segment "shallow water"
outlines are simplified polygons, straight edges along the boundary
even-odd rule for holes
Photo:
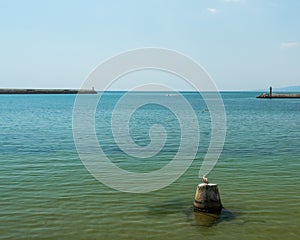
[[[207,150],[210,134],[210,118],[204,102],[197,94],[185,93],[185,97],[189,100],[198,116],[200,124],[200,145],[197,156],[185,174],[172,184],[162,189],[152,192],[140,194],[120,192],[107,187],[95,179],[84,166],[77,154],[72,133],[72,114],[75,95],[0,95],[0,211],[0,239],[191,239],[298,239],[300,232],[300,150],[299,146],[300,134],[300,99],[256,99],[257,92],[222,92],[227,117],[227,133],[225,145],[221,156],[213,170],[208,176],[210,181],[218,184],[224,210],[219,218],[210,225],[191,209],[196,186],[200,181],[198,174],[204,155]],[[123,93],[109,93],[103,96],[103,101],[96,114],[98,139],[106,153],[115,164],[129,171],[138,172],[149,172],[165,166],[175,154],[180,142],[180,134],[178,120],[168,110],[154,105],[146,106],[135,113],[130,129],[134,139],[140,146],[146,146],[150,141],[148,134],[149,129],[153,123],[164,124],[168,137],[165,146],[160,154],[146,161],[126,156],[116,145],[111,134],[109,117],[114,105]],[[136,93],[135,98],[149,98],[166,97],[159,93]],[[175,101],[176,96],[171,96],[169,101]]]

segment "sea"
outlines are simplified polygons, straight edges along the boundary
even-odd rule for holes
[[[0,95],[0,239],[132,239],[162,239],[166,240],[197,239],[216,240],[253,239],[295,239],[299,239],[300,233],[300,99],[257,99],[258,92],[220,92],[226,115],[226,136],[221,153],[212,169],[207,175],[209,182],[217,184],[222,202],[223,209],[220,215],[213,216],[193,211],[193,202],[197,185],[202,182],[199,172],[211,142],[212,121],[211,112],[201,94],[192,92],[167,93],[161,92],[104,92],[99,100],[97,95],[81,95],[87,100],[98,101],[96,109],[92,109],[94,116],[94,131],[103,155],[93,154],[94,163],[99,160],[100,170],[104,155],[114,167],[125,172],[146,175],[164,169],[172,160],[180,149],[182,138],[182,127],[189,127],[188,123],[183,126],[175,111],[166,107],[172,103],[178,108],[184,108],[178,101],[184,98],[194,111],[185,112],[185,119],[193,118],[188,114],[195,114],[199,127],[199,131],[194,131],[195,136],[199,134],[199,144],[194,155],[187,152],[186,160],[183,156],[181,162],[190,161],[187,167],[174,179],[156,189],[142,192],[134,191],[131,185],[144,184],[145,189],[159,183],[154,177],[145,182],[133,182],[124,175],[124,181],[119,181],[123,188],[119,190],[115,178],[120,176],[110,173],[110,169],[105,169],[106,178],[97,177],[82,159],[74,138],[74,107],[78,96],[74,95],[29,94],[25,95]],[[129,105],[118,110],[118,114],[130,114],[127,131],[131,142],[142,149],[137,155],[131,156],[119,146],[114,134],[124,127],[124,117],[118,117],[112,130],[112,118],[116,105],[125,94],[130,94],[134,102],[145,101],[144,105],[132,110]],[[151,156],[142,150],[153,142],[162,140],[163,146]],[[82,132],[92,124],[82,115]],[[160,176],[159,181],[167,181],[169,174]],[[85,141],[90,154],[89,139],[80,139]],[[157,100],[167,103],[163,106],[157,104]],[[156,132],[151,132],[152,126],[156,126]],[[115,187],[109,184],[114,180]]]

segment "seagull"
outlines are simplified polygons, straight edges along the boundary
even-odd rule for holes
[[[208,184],[208,179],[204,174],[203,178],[202,178],[204,183],[207,184]]]

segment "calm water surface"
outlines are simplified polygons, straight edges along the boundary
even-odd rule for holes
[[[223,206],[226,208],[216,222],[210,225],[199,215],[194,213],[191,208],[196,187],[199,182],[198,173],[209,142],[210,132],[210,116],[208,111],[203,111],[206,107],[204,102],[197,94],[185,93],[186,99],[190,102],[198,116],[200,124],[200,144],[197,156],[190,167],[182,177],[168,187],[157,191],[144,194],[123,193],[109,188],[96,180],[83,165],[77,154],[72,133],[72,114],[75,95],[0,95],[0,239],[201,239],[299,239],[300,229],[300,99],[256,99],[257,92],[222,92],[227,116],[227,135],[224,149],[218,163],[208,177],[213,182],[218,184]],[[180,143],[180,133],[179,124],[174,115],[167,109],[154,105],[145,106],[134,113],[130,127],[130,132],[136,143],[145,146],[151,142],[148,134],[151,124],[163,124],[168,135],[165,146],[159,155],[144,161],[126,156],[116,145],[111,134],[110,125],[110,115],[117,100],[121,97],[122,93],[106,93],[96,113],[96,127],[98,139],[106,153],[115,164],[129,171],[148,172],[159,169],[169,162],[174,155]],[[176,96],[167,96],[162,93],[136,93],[135,98],[165,98],[169,101],[176,101]],[[96,97],[87,95],[87,99]]]

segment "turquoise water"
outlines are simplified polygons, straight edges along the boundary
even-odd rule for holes
[[[223,205],[226,209],[215,223],[207,226],[191,208],[196,187],[200,181],[198,174],[204,155],[207,150],[210,136],[210,116],[202,99],[196,94],[184,93],[196,112],[200,123],[200,144],[197,156],[185,174],[172,184],[162,189],[150,193],[138,194],[119,192],[104,185],[95,179],[84,166],[77,154],[72,133],[72,114],[75,95],[0,95],[0,239],[201,239],[299,239],[300,231],[300,107],[300,99],[256,99],[257,92],[222,92],[227,118],[227,133],[225,145],[221,156],[213,170],[208,176],[210,181],[218,184]],[[106,93],[96,112],[96,128],[98,139],[106,153],[115,164],[129,171],[138,172],[149,172],[165,166],[174,155],[180,143],[180,133],[179,124],[175,117],[168,109],[155,105],[145,106],[135,113],[130,124],[130,133],[137,144],[144,147],[151,142],[147,132],[153,123],[163,124],[168,135],[165,146],[159,155],[145,160],[128,157],[116,146],[110,130],[110,115],[116,102],[123,93]],[[166,98],[164,93],[135,93],[136,98]],[[168,97],[166,101],[176,101],[176,96]],[[94,98],[88,94],[86,98]]]

